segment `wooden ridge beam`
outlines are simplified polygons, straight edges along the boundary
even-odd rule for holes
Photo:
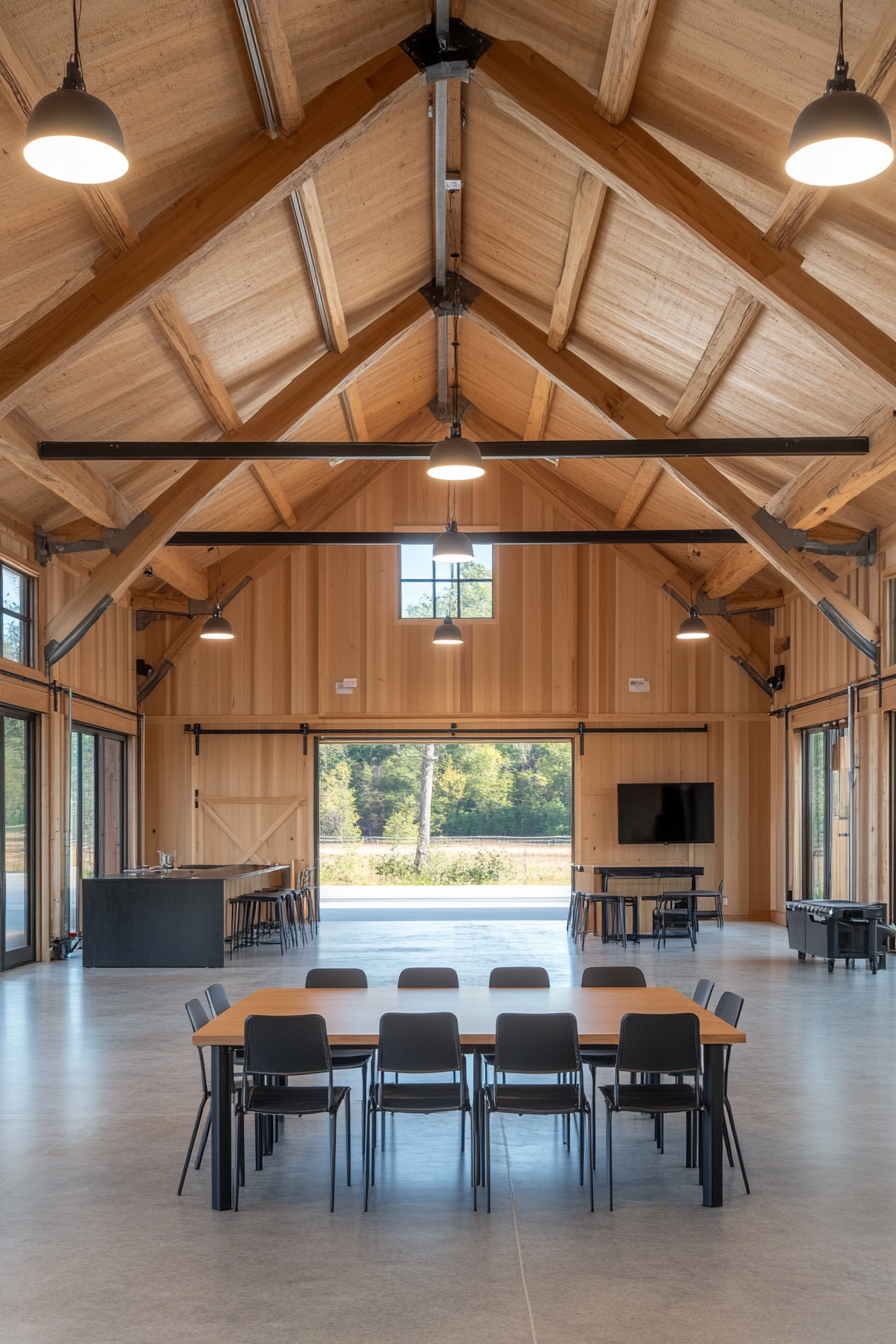
[[[870,438],[870,452],[857,463],[836,463],[824,458],[813,460],[770,499],[765,507],[770,514],[792,528],[805,530],[829,520],[851,500],[896,471],[896,411],[884,404],[862,422],[858,430]],[[727,552],[707,574],[705,588],[710,598],[730,594],[766,564],[765,556],[753,549],[740,547]]]
[[[95,228],[113,256],[120,256],[136,246],[139,239],[118,191],[111,183],[101,185],[81,186],[76,189]],[[20,122],[26,124],[35,104],[48,92],[44,80],[31,59],[22,49],[15,46],[0,25],[0,87]]]
[[[784,550],[757,521],[754,503],[708,461],[690,459],[665,462],[666,469],[670,474],[747,539],[756,551],[813,604],[858,648],[876,663],[879,659],[880,630],[877,625],[816,568],[810,559],[794,551]]]
[[[890,0],[875,31],[850,72],[855,81],[857,91],[868,94],[882,103],[896,82],[896,2]],[[826,201],[831,189],[808,186],[800,183],[794,183],[785,195],[764,235],[766,241],[779,250],[789,246]]]
[[[751,221],[681,162],[630,117],[614,128],[594,111],[592,95],[540,55],[521,44],[496,40],[478,62],[476,80],[501,110],[627,198],[661,218],[675,222],[722,258],[742,283],[776,311],[790,318],[794,317],[858,369],[886,397],[896,389],[896,342],[833,292],[802,269],[798,254],[773,247]]]
[[[138,244],[6,345],[0,379],[0,415],[5,414],[30,387],[66,365],[101,335],[149,302],[212,249],[280,200],[331,161],[419,85],[422,75],[401,48],[394,48],[370,60],[308,102],[304,123],[288,138],[256,137],[226,164],[146,225]]]
[[[752,327],[762,308],[761,302],[747,290],[738,287],[727,304],[681,397],[667,420],[669,428],[677,433],[691,423],[703,406]]]
[[[627,117],[637,81],[656,7],[656,0],[617,0],[598,96],[594,104],[595,110],[612,125],[618,124]]]

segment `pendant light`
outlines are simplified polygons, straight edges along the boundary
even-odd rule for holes
[[[709,638],[709,631],[705,623],[695,610],[693,590],[694,586],[693,579],[693,569],[689,564],[688,568],[690,597],[689,614],[680,625],[676,638],[680,640],[700,640]],[[699,551],[695,549],[695,554],[699,555]]]
[[[689,610],[689,615],[681,624],[676,638],[682,640],[697,640],[709,638],[709,631],[702,618],[698,615],[695,607],[691,606]]]
[[[230,622],[222,616],[220,606],[216,604],[213,614],[205,621],[199,638],[213,640],[229,640],[234,638],[234,633]]]
[[[457,304],[455,304],[453,338],[452,347],[454,351],[454,375],[451,389],[452,395],[452,423],[449,437],[432,447],[427,474],[436,479],[451,481],[476,479],[484,474],[481,454],[477,443],[462,438],[459,410],[459,350]],[[459,280],[459,274],[456,270],[453,274],[456,290]],[[452,253],[455,260],[458,254]]]
[[[446,526],[442,535],[437,538],[433,546],[432,558],[434,563],[443,563],[460,564],[474,559],[473,543],[467,535],[458,531],[457,524],[454,516],[456,512],[456,485],[454,498],[455,504],[452,509],[452,488],[449,482],[448,489]]]
[[[29,118],[23,155],[29,165],[46,176],[62,181],[85,184],[99,184],[119,179],[129,168],[120,126],[112,110],[100,99],[87,93],[81,67],[78,32],[80,0],[72,0],[74,27],[74,48],[61,87],[38,101]]]
[[[856,183],[876,176],[892,163],[894,156],[890,124],[883,108],[872,96],[856,91],[855,80],[848,78],[848,68],[843,49],[843,0],[840,0],[840,19],[839,42],[834,77],[827,82],[825,93],[806,107],[797,119],[791,137],[786,167],[787,173],[798,182],[824,187]]]
[[[462,645],[464,640],[460,628],[453,623],[450,615],[446,614],[443,623],[435,628],[433,639],[433,645]]]
[[[204,623],[199,638],[211,640],[230,640],[235,637],[231,624],[222,614],[220,602],[221,572],[220,549],[218,549],[217,561],[218,581],[216,587],[216,598],[213,613]]]

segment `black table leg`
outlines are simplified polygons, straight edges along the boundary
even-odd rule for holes
[[[703,1204],[711,1208],[723,1205],[723,1138],[724,1116],[724,1045],[706,1045],[704,1049],[704,1064],[703,1083],[705,1110],[702,1144],[703,1168]]]
[[[229,1210],[232,1206],[232,1149],[231,1116],[232,1074],[233,1050],[228,1046],[211,1046],[211,1096],[210,1100],[212,1151],[212,1209],[217,1210]]]

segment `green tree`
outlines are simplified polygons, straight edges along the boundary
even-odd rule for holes
[[[347,760],[335,760],[320,778],[319,806],[320,814],[320,836],[339,836],[347,838],[357,838],[361,835],[352,785],[352,772]]]

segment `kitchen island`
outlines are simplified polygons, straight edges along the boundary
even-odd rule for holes
[[[289,865],[251,865],[197,866],[166,870],[148,869],[83,880],[82,897],[83,959],[84,967],[223,967],[225,954],[225,938],[229,932],[229,901],[233,897],[263,888],[288,886],[291,877]]]

